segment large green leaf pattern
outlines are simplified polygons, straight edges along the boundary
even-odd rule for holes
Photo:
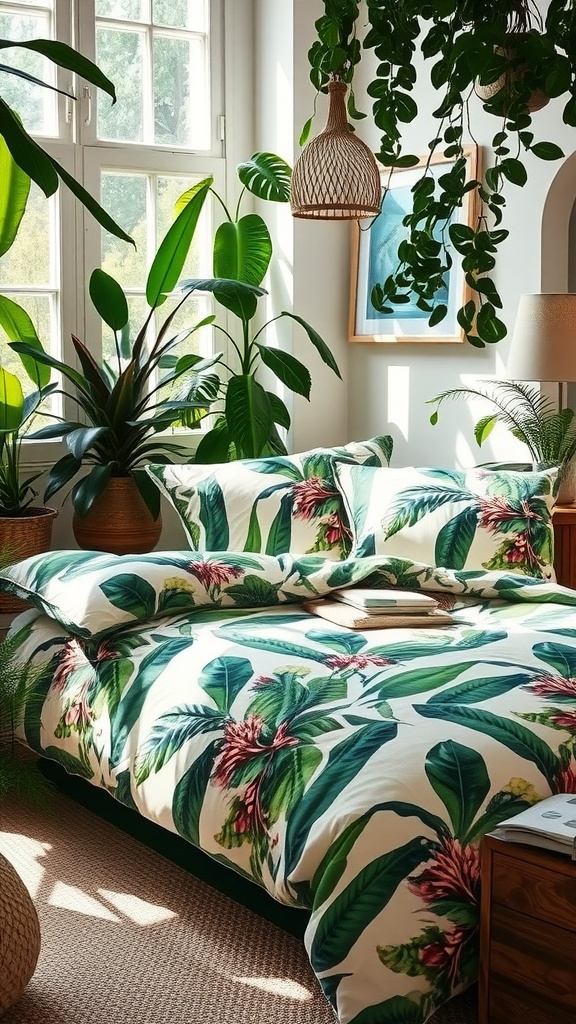
[[[132,556],[56,552],[30,562],[18,585],[41,590],[44,603],[17,624],[23,658],[44,666],[25,712],[22,732],[30,746],[204,849],[212,857],[265,887],[276,899],[311,912],[306,944],[315,971],[342,1024],[423,1024],[439,1005],[476,978],[478,946],[479,840],[506,818],[554,791],[576,792],[576,683],[575,594],[540,580],[496,571],[447,570],[392,557],[329,562],[318,555],[273,557],[250,552],[201,554],[189,551]],[[304,613],[299,603],[279,605],[284,591],[292,596],[354,584],[399,585],[434,593],[453,612],[454,624],[444,629],[350,630]],[[439,475],[439,487],[457,482]],[[73,604],[87,605],[79,619]],[[61,624],[73,623],[74,636]]]

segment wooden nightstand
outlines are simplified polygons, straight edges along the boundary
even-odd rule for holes
[[[567,856],[552,853],[530,846],[512,843],[487,835],[482,840],[481,852],[482,892],[480,950],[479,1024],[573,1024],[576,1019],[576,865]]]
[[[561,506],[555,506],[552,515],[554,530],[554,541],[555,551],[554,564],[558,582],[565,586],[576,589],[576,504]]]

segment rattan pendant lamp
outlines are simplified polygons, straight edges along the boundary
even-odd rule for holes
[[[352,130],[348,123],[345,101],[347,85],[335,77],[328,85],[329,105],[326,126],[320,134],[308,142],[297,159],[293,171],[291,185],[291,208],[293,217],[315,219],[359,219],[377,216],[380,212],[382,195],[379,167],[371,150]]]

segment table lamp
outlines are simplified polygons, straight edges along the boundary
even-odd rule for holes
[[[576,293],[541,293],[537,294],[523,294],[520,299],[506,367],[506,375],[509,379],[529,381],[558,382],[558,408],[563,409],[563,383],[576,381]]]

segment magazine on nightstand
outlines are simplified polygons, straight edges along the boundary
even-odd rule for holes
[[[517,815],[503,821],[494,832],[496,836],[510,842],[524,843],[567,855],[576,861],[576,794],[556,794],[532,805]]]

